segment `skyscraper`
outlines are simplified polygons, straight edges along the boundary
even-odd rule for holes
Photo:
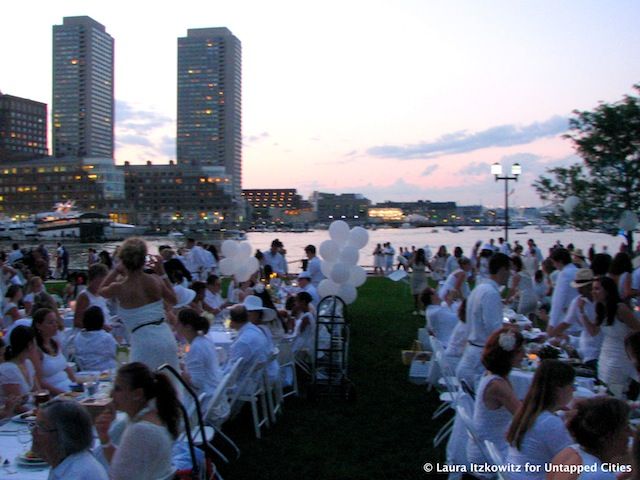
[[[241,42],[226,27],[216,28],[189,29],[186,37],[178,38],[178,72],[177,151],[177,164],[196,166],[213,171],[224,168],[224,173],[231,176],[233,196],[238,199],[241,194],[242,153],[241,104]]]
[[[87,16],[65,17],[62,25],[53,25],[53,91],[52,112],[53,152],[56,157],[68,156],[113,158],[114,140],[114,40],[105,30],[104,26]]]
[[[47,104],[27,99],[0,93],[0,161],[20,158],[39,157],[47,155]]]

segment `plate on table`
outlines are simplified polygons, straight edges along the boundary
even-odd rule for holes
[[[29,452],[18,454],[17,461],[18,465],[25,467],[32,467],[36,468],[49,467],[45,460],[41,458],[31,451],[27,451]]]
[[[12,421],[19,423],[32,423],[36,421],[36,418],[35,411],[31,410],[32,411],[25,412],[16,416],[12,417]]]

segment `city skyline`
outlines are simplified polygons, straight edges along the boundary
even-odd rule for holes
[[[116,163],[166,162],[176,158],[176,39],[192,28],[228,27],[243,43],[243,188],[296,188],[307,197],[313,190],[361,193],[375,202],[425,199],[501,207],[504,194],[489,172],[489,164],[499,160],[506,166],[518,160],[524,171],[510,205],[541,205],[530,184],[546,167],[577,161],[569,142],[561,138],[572,109],[593,109],[599,101],[616,102],[640,80],[640,65],[633,61],[640,34],[635,27],[640,5],[631,1],[598,2],[588,1],[517,3],[496,0],[482,5],[472,2],[401,1],[391,7],[382,2],[328,2],[320,9],[294,2],[245,3],[222,2],[209,13],[206,2],[188,1],[154,12],[145,23],[151,3],[139,1],[123,10],[87,0],[10,6],[5,13],[7,24],[0,32],[2,54],[8,67],[0,77],[1,92],[47,103],[51,110],[51,28],[67,16],[87,15],[104,25],[115,41]]]

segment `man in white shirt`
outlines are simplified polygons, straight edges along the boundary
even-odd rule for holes
[[[311,303],[317,312],[317,307],[320,300],[319,294],[315,286],[311,282],[311,277],[308,271],[304,271],[299,274],[297,279],[300,290],[309,293],[312,299]]]
[[[498,240],[498,245],[499,243],[498,250],[499,252],[505,254],[505,255],[509,255],[511,254],[511,250],[510,246],[505,240],[503,237],[499,237]]]
[[[325,277],[321,270],[321,263],[320,259],[316,255],[316,247],[313,245],[307,245],[304,249],[308,259],[306,272],[307,271],[310,276],[311,284],[317,288],[319,284]]]
[[[269,356],[268,345],[268,341],[264,333],[256,326],[251,323],[248,316],[246,307],[241,304],[237,304],[230,309],[230,324],[231,328],[237,331],[238,335],[236,339],[231,345],[229,349],[229,357],[227,365],[233,365],[237,359],[243,358],[239,368],[238,385],[243,383],[251,368],[255,362],[265,362]]]
[[[206,282],[205,297],[204,296],[203,306],[204,310],[209,312],[216,316],[216,320],[222,320],[221,313],[226,305],[226,301],[222,298],[221,291],[221,279],[216,275],[209,275]]]
[[[465,380],[470,386],[475,387],[477,380],[483,373],[484,367],[481,361],[481,355],[488,337],[496,330],[502,327],[503,321],[503,305],[499,287],[507,284],[510,273],[510,261],[508,256],[498,252],[489,259],[489,277],[473,289],[467,301],[466,316],[466,322],[469,328],[468,343],[465,349],[461,360],[456,370],[457,377],[461,380]]]
[[[284,256],[280,252],[280,243],[276,238],[271,244],[270,251],[264,252],[263,257],[264,264],[270,266],[273,272],[281,276],[287,274],[287,267],[286,262]]]
[[[196,243],[194,239],[190,238],[187,241],[187,247],[189,251],[185,258],[185,264],[191,273],[194,280],[198,280],[205,281],[212,268],[215,266],[215,260],[212,254]]]
[[[9,254],[7,260],[10,265],[14,267],[15,263],[22,259],[23,259],[23,254],[20,248],[18,243],[13,243],[12,246],[12,250]]]
[[[108,476],[104,467],[93,455],[90,450],[93,443],[93,430],[91,418],[86,409],[77,402],[66,400],[55,400],[44,404],[39,407],[36,422],[32,430],[33,442],[32,449],[52,467],[48,478],[52,480],[107,480]]]
[[[459,261],[463,255],[463,251],[461,247],[457,246],[454,249],[454,254],[448,257],[445,263],[445,272],[444,276],[445,280],[451,273],[460,268]]]
[[[549,323],[547,330],[548,336],[554,336],[555,330],[560,324],[566,315],[571,302],[578,294],[577,290],[571,285],[574,280],[578,268],[572,263],[569,251],[563,248],[556,248],[551,255],[551,259],[559,272],[556,281],[552,296]]]
[[[595,305],[592,299],[592,285],[594,277],[592,270],[588,268],[581,268],[576,273],[575,280],[570,285],[578,290],[579,295],[574,298],[569,307],[567,315],[556,329],[554,333],[556,337],[561,335],[566,331],[570,334],[579,334],[578,345],[577,349],[584,364],[589,365],[596,369],[603,340],[603,333],[596,325],[596,320]]]
[[[393,263],[395,255],[395,250],[390,242],[386,242],[383,252],[385,260],[385,274],[390,274],[393,270]]]

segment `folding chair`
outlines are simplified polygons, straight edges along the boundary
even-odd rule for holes
[[[487,454],[487,458],[491,459],[492,463],[495,465],[505,465],[504,459],[501,454],[497,447],[493,442],[489,440],[484,440],[485,450]],[[508,480],[508,476],[501,472],[495,472],[499,480]]]
[[[256,360],[251,366],[243,380],[239,385],[234,398],[231,403],[232,409],[236,402],[246,402],[250,403],[256,438],[261,439],[261,428],[264,426],[269,427],[269,419],[268,409],[266,401],[266,391],[262,369],[263,370],[265,366],[265,361],[260,361]],[[262,412],[262,419],[258,411],[258,402],[260,404]]]
[[[295,357],[292,347],[296,337],[293,336],[289,337],[283,337],[278,344],[279,355],[278,353],[278,360],[280,367],[281,376],[288,380],[287,375],[291,374],[291,385],[284,381],[282,386],[283,388],[282,397],[285,398],[292,395],[298,396],[299,394]],[[292,388],[288,391],[284,391],[284,389],[289,387]]]
[[[264,368],[263,369],[263,378],[269,416],[271,423],[275,424],[277,419],[276,416],[283,413],[283,392],[282,381],[279,367],[275,378],[270,378],[268,370],[270,365],[277,361],[279,353],[277,349],[275,349],[268,358]]]

